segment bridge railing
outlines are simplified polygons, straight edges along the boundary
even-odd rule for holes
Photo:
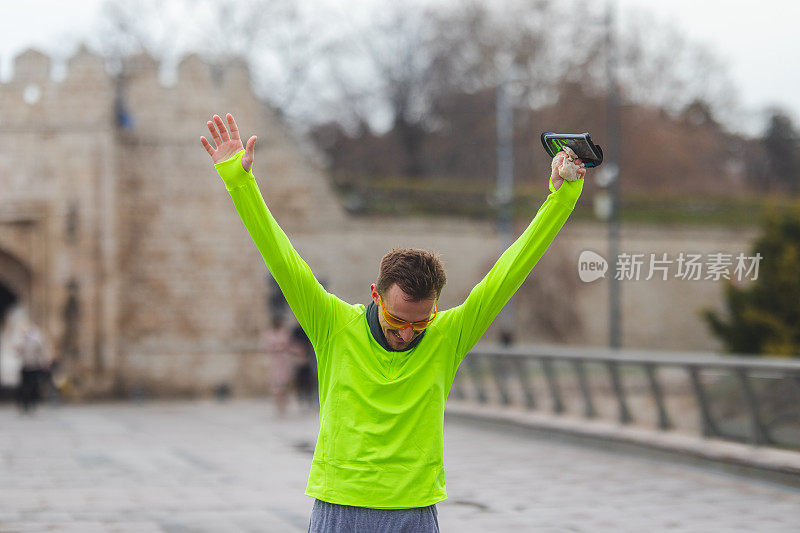
[[[558,348],[477,346],[466,358],[457,373],[451,394],[454,399],[538,411],[590,420],[604,419],[626,425],[647,426],[660,431],[681,431],[756,445],[800,449],[800,360],[717,355],[706,353],[592,350]]]

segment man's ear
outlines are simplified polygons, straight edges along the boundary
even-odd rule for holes
[[[370,293],[372,298],[376,305],[378,305],[378,297],[377,288],[376,284],[372,283],[370,287]]]

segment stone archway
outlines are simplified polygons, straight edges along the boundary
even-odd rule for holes
[[[11,365],[6,365],[4,358],[8,349],[4,340],[4,333],[8,328],[5,327],[6,323],[6,318],[10,313],[18,304],[18,297],[6,287],[0,284],[0,398],[8,396],[4,392],[4,384],[9,384],[14,381],[6,376],[9,371]]]
[[[18,303],[18,297],[5,286],[0,284],[0,325],[2,325],[8,312]]]
[[[30,269],[14,256],[0,249],[0,398],[8,397],[8,388],[16,383],[16,375],[12,375],[16,367],[13,359],[13,349],[10,344],[10,339],[6,338],[11,331],[8,319],[16,309],[26,307],[30,299],[32,289],[31,284],[32,278]]]

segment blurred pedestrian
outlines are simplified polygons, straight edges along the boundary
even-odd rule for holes
[[[286,411],[288,396],[294,375],[294,357],[292,353],[292,345],[291,332],[285,323],[284,315],[275,315],[272,319],[271,328],[263,333],[259,342],[260,350],[268,356],[270,361],[269,376],[270,394],[275,404],[278,415],[283,416]]]
[[[49,361],[45,339],[39,328],[30,321],[26,321],[21,329],[19,336],[16,341],[15,346],[16,355],[20,360],[20,382],[17,395],[18,406],[23,413],[31,412],[41,398],[41,385],[42,375],[49,366]]]
[[[295,370],[295,386],[299,405],[305,405],[310,408],[314,408],[316,404],[315,397],[316,388],[315,361],[315,355],[313,346],[299,323],[294,329],[292,335],[296,363]]]

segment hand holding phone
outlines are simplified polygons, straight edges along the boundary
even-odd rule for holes
[[[561,151],[566,147],[570,148],[574,153],[583,163],[588,168],[597,167],[603,162],[603,153],[601,147],[593,143],[588,132],[579,134],[562,134],[551,132],[543,132],[541,135],[541,141],[546,151],[551,157],[555,157],[557,153]]]

